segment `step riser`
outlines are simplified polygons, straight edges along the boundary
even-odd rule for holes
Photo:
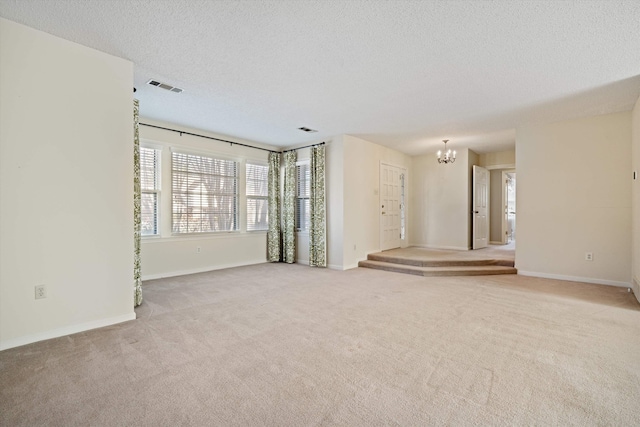
[[[514,262],[509,260],[496,260],[492,259],[476,260],[444,260],[432,261],[411,259],[392,257],[377,255],[368,255],[367,260],[376,261],[402,265],[407,265],[419,267],[452,267],[475,266],[487,266],[492,265],[497,266],[514,267]]]
[[[385,271],[429,277],[463,276],[497,275],[512,274],[517,274],[517,269],[510,267],[505,267],[504,269],[484,270],[449,271],[439,271],[427,272],[415,270],[405,269],[400,266],[396,267],[369,265],[362,262],[358,264],[361,267],[375,269]]]

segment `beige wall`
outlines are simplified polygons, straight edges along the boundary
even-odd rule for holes
[[[632,112],[632,170],[636,172],[636,178],[632,183],[632,227],[633,245],[632,254],[633,288],[635,296],[640,302],[640,97]]]
[[[411,245],[435,248],[467,250],[470,244],[470,207],[471,197],[470,192],[471,168],[473,161],[477,161],[477,154],[467,149],[460,149],[454,164],[438,164],[435,154],[416,156],[412,158],[412,180],[410,186],[410,195],[411,207],[409,240]]]
[[[133,68],[130,62],[52,36],[6,20],[0,19],[0,211],[0,350],[32,342],[134,319],[133,298]],[[46,285],[47,298],[35,300],[33,288],[37,285]]]
[[[536,126],[524,126],[517,129],[517,186],[518,232],[516,258],[516,266],[521,274],[525,274],[623,286],[628,286],[631,280],[631,179],[631,116],[630,111]],[[585,252],[593,252],[594,261],[585,261]]]
[[[516,155],[514,150],[505,151],[479,154],[479,161],[478,165],[486,168],[495,169],[510,169],[515,167]]]
[[[356,268],[358,261],[366,259],[367,254],[380,251],[380,198],[379,193],[380,171],[380,164],[384,163],[406,169],[408,175],[407,186],[411,186],[410,156],[397,151],[348,135],[344,135],[344,183],[343,259],[343,269]],[[410,209],[410,203],[407,203],[407,214]],[[402,245],[407,246],[406,238]]]

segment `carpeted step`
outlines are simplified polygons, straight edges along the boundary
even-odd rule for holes
[[[509,267],[514,267],[514,260],[499,259],[451,259],[431,260],[415,258],[411,258],[388,255],[381,253],[368,254],[368,260],[388,263],[424,267],[446,267],[469,266],[488,266],[493,265]]]
[[[491,265],[474,265],[452,266],[439,266],[431,267],[419,266],[370,260],[365,260],[358,263],[358,267],[363,267],[401,273],[425,276],[467,276],[490,275],[513,274],[517,274],[517,269],[509,266]]]

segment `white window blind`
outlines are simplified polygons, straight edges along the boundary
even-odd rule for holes
[[[247,207],[247,231],[268,230],[268,166],[246,163],[246,185]]]
[[[212,158],[204,156],[179,153],[173,152],[172,157],[172,229],[174,233],[200,233],[226,231],[233,231],[238,229],[238,166],[237,162]]]
[[[296,229],[301,230],[308,230],[310,227],[310,167],[309,163],[301,163],[296,166],[296,173],[297,177],[296,186],[296,204],[295,219]]]
[[[141,193],[141,235],[145,236],[158,234],[158,216],[159,194],[159,175],[158,171],[159,165],[159,150],[144,147],[140,147],[140,171]]]

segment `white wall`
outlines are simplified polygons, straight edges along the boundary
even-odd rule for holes
[[[411,183],[411,160],[410,156],[377,144],[349,135],[344,135],[344,186],[343,190],[344,204],[343,237],[343,269],[356,268],[358,262],[365,259],[369,253],[380,251],[380,200],[379,191],[381,162],[407,169],[407,197]],[[407,201],[407,236],[409,232],[410,210],[410,202]],[[406,239],[400,244],[405,248],[408,244],[408,240]]]
[[[475,153],[467,149],[459,149],[457,153],[457,160],[452,164],[438,164],[435,153],[412,157],[413,180],[410,186],[411,214],[411,226],[409,235],[410,245],[434,248],[468,250],[470,243],[470,169],[477,157]]]
[[[506,151],[484,153],[480,154],[478,160],[480,166],[490,169],[511,169],[515,167],[515,157],[516,155],[515,150],[508,150]]]
[[[135,318],[133,303],[133,69],[130,62],[63,40],[4,19],[0,20],[0,208],[0,349],[7,348]],[[35,300],[33,288],[37,285],[46,285],[47,298]]]
[[[344,260],[343,255],[344,208],[344,135],[332,138],[326,145],[326,164],[325,171],[327,230],[327,267],[334,269],[343,269]]]
[[[636,178],[632,183],[632,233],[633,245],[632,254],[633,288],[635,296],[640,302],[640,98],[639,98],[632,112],[632,170],[636,172]]]
[[[631,112],[623,112],[544,125],[519,127],[516,136],[518,231],[516,266],[521,274],[526,274],[623,286],[628,286],[631,280],[631,178]],[[585,261],[585,252],[593,252],[594,261]]]
[[[142,237],[142,272],[143,280],[165,277],[266,262],[266,231],[246,232],[245,161],[252,161],[267,164],[269,152],[198,137],[145,126],[141,125],[140,130],[141,144],[161,149],[160,232],[160,236]],[[184,151],[228,158],[239,162],[239,190],[240,230],[236,232],[216,233],[201,235],[171,235],[171,148]],[[274,148],[253,142],[141,118],[141,122],[166,127],[270,149]]]

